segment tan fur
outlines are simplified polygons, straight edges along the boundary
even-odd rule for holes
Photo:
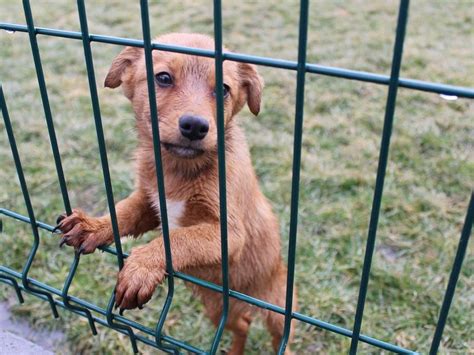
[[[184,208],[175,228],[170,230],[173,264],[175,269],[221,285],[221,260],[217,155],[216,107],[214,94],[215,72],[213,59],[166,52],[153,51],[154,73],[165,71],[172,74],[174,81],[173,87],[163,88],[156,85],[161,143],[184,145],[205,151],[201,155],[191,159],[178,157],[162,145],[162,153],[166,198],[175,202],[177,214]],[[244,135],[234,117],[246,103],[254,114],[259,113],[263,81],[252,64],[224,61],[224,81],[230,88],[230,94],[225,101],[226,163],[229,268],[230,288],[284,307],[286,287],[286,266],[282,263],[278,222],[267,200],[260,191]],[[136,153],[137,165],[136,190],[126,199],[116,205],[120,236],[137,236],[159,226],[158,197],[143,49],[127,47],[114,60],[105,81],[106,86],[114,88],[121,85],[126,96],[131,100],[136,116],[139,141]],[[164,239],[160,236],[147,244],[133,249],[118,277],[116,292],[116,303],[122,309],[131,309],[142,305],[150,299],[156,287],[165,277]],[[64,234],[63,242],[86,254],[94,251],[96,247],[111,244],[113,240],[109,216],[97,218],[89,217],[78,209],[73,214],[61,220],[59,227]],[[229,317],[226,327],[235,334],[230,354],[243,354],[248,329],[257,308],[246,303],[231,298]],[[189,141],[180,134],[178,120],[184,114],[199,115],[209,121],[209,132],[202,141]],[[157,42],[209,49],[215,48],[212,38],[197,34],[168,34],[158,38]],[[221,315],[222,295],[196,285],[190,285],[201,298],[211,320],[217,325]],[[284,319],[282,315],[262,310],[276,350],[282,335]]]

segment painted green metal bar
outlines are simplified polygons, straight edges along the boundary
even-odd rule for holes
[[[31,223],[31,220],[27,217],[15,212],[4,208],[0,208],[0,214],[1,214],[26,223]],[[35,221],[37,227],[48,231],[51,232],[54,230],[54,226],[49,225],[43,222],[37,221]]]
[[[471,192],[471,195],[460,240],[448,283],[436,328],[430,349],[429,355],[433,355],[437,354],[448,315],[455,291],[457,282],[460,274],[462,265],[466,252],[472,229],[474,218],[474,192]]]
[[[26,208],[28,212],[34,240],[26,262],[23,268],[21,276],[22,283],[25,289],[33,293],[37,293],[45,296],[50,304],[53,315],[56,319],[59,317],[54,301],[51,295],[43,291],[30,286],[28,279],[28,274],[39,246],[40,239],[35,217],[28,189],[24,175],[22,166],[13,131],[2,87],[0,84],[0,105],[7,133],[19,180]]]
[[[292,316],[294,285],[294,280],[296,257],[296,247],[297,235],[298,213],[301,160],[304,108],[304,103],[306,64],[307,41],[308,25],[309,0],[301,0],[300,4],[299,27],[298,54],[297,84],[296,91],[295,123],[294,130],[293,160],[290,220],[288,262],[287,283],[285,313],[284,332],[280,344],[278,354],[284,354],[290,335]]]
[[[46,120],[53,154],[59,183],[63,199],[65,211],[69,216],[72,212],[65,179],[54,126],[44,75],[41,60],[38,43],[37,42],[33,17],[29,0],[23,0],[23,4],[26,21],[27,22],[30,44],[33,56],[39,86]],[[71,269],[65,283],[64,288],[67,291],[62,294],[65,307],[76,309],[83,312],[88,315],[90,327],[93,334],[97,334],[94,324],[91,318],[90,311],[70,304],[67,297],[67,292],[72,281],[71,274],[74,275]]]
[[[12,277],[8,275],[1,275],[0,273],[0,282],[6,283],[7,284],[13,287],[15,290],[17,297],[19,303],[22,304],[24,303],[24,299],[22,295],[21,290],[18,284],[17,280]]]
[[[114,318],[125,324],[130,326],[148,335],[154,336],[155,332],[154,330],[117,314],[114,314]],[[70,300],[103,316],[107,316],[107,309],[104,309],[79,298],[73,296],[69,296]],[[169,336],[163,336],[164,341],[180,346],[185,350],[195,353],[203,353],[203,351],[191,345],[181,341],[179,341]],[[27,280],[33,285],[55,295],[61,296],[61,290],[60,290],[31,278]],[[16,278],[21,279],[22,275],[20,272],[15,271],[3,266],[0,266],[0,271]],[[156,341],[152,341],[152,345],[157,348]],[[97,318],[94,318],[94,322],[104,325],[103,323],[97,322]],[[75,311],[73,310],[73,313],[80,314]],[[81,317],[86,315],[80,313]],[[63,306],[63,301],[59,303]],[[40,298],[44,297],[42,294]],[[110,328],[108,324],[105,325]]]
[[[43,107],[52,151],[63,201],[66,212],[69,216],[72,212],[63,169],[58,145],[50,105],[42,66],[41,62],[41,58],[37,41],[34,23],[29,0],[23,0],[23,5],[25,17],[27,24],[30,44],[36,71],[38,83],[40,90]]]
[[[114,201],[113,192],[108,164],[105,140],[103,131],[99,100],[94,70],[93,60],[88,28],[87,17],[85,5],[83,0],[77,0],[77,4],[82,35],[84,54],[86,65],[90,92],[98,142],[106,192],[113,233],[114,241],[117,252],[117,259],[119,270],[123,268],[123,255],[118,226]],[[129,336],[134,354],[138,352],[135,334],[131,328],[114,322],[114,316],[112,312],[112,307],[115,300],[115,290],[109,300],[109,306],[107,309],[107,321],[112,329],[120,329],[126,332]]]
[[[155,78],[153,66],[152,49],[148,8],[148,0],[140,0],[142,28],[146,66],[148,95],[149,99],[150,116],[153,138],[153,143],[155,162],[155,166],[159,199],[161,226],[165,251],[167,278],[168,287],[166,299],[156,326],[156,340],[158,345],[163,346],[162,341],[162,330],[172,303],[174,292],[174,272],[172,264],[172,259],[166,201],[166,196],[161,151],[159,124],[155,87]],[[174,347],[172,350],[177,351]]]
[[[332,332],[349,337],[352,337],[352,331],[297,312],[292,312],[292,318]],[[265,309],[281,314],[285,315],[285,309],[275,305],[233,290],[229,290],[229,295],[234,298],[256,306]],[[397,353],[404,354],[416,354],[413,351],[361,334],[360,341]],[[185,281],[222,293],[223,289],[222,286],[176,271],[173,276]],[[115,315],[120,321],[138,330],[150,335],[155,334],[152,330],[118,315]],[[70,296],[71,300],[91,310],[105,315],[106,312],[94,305],[75,297]],[[21,215],[9,210],[4,209],[0,209],[0,213],[25,223],[29,223],[28,217]],[[54,294],[60,295],[60,291],[39,282],[33,279],[29,279],[29,282]],[[40,228],[51,231],[54,227],[41,222],[37,222]],[[19,273],[16,274],[7,268],[0,267],[0,272],[7,272],[16,277],[20,277]],[[116,252],[111,248],[102,248],[103,251],[116,255]],[[163,339],[173,344],[173,340],[169,341],[167,337],[163,335]],[[128,255],[124,253],[125,259]],[[185,346],[191,346],[186,343]]]
[[[62,293],[63,303],[66,308],[70,310],[74,310],[78,312],[83,314],[88,320],[91,331],[93,335],[97,335],[97,330],[94,323],[94,320],[91,313],[88,309],[74,305],[70,303],[70,298],[68,294],[69,288],[71,284],[78,266],[80,258],[80,253],[75,253],[74,259],[69,269],[69,272],[63,287]]]
[[[389,85],[390,81],[390,76],[315,64],[306,63],[306,71],[309,73],[341,78],[372,83],[382,85]],[[449,85],[405,78],[399,78],[399,87],[422,91],[448,95],[453,95],[462,98],[474,98],[474,88]],[[250,63],[265,66],[296,71],[298,62],[279,59],[236,53],[223,53],[223,59],[233,61]],[[154,43],[152,45],[153,49],[200,56],[209,57],[215,57],[215,51],[166,44]],[[96,42],[117,45],[139,47],[143,47],[144,43],[140,40],[119,37],[90,34],[89,37],[91,42]],[[40,27],[36,27],[35,31],[37,35],[42,35],[82,40],[82,36],[80,32],[62,30]],[[0,22],[0,29],[11,31],[28,32],[27,26],[15,24]]]
[[[302,322],[307,323],[331,332],[349,337],[352,337],[352,331],[312,317],[307,316],[297,312],[293,312],[292,315],[293,318]],[[275,305],[233,290],[229,290],[229,296],[252,305],[278,313],[285,315],[285,309]],[[413,351],[361,334],[359,338],[363,342],[397,353],[404,354],[414,354]],[[182,280],[222,293],[222,286],[188,275],[178,271],[174,271],[174,276]],[[18,220],[22,222],[29,223],[28,217],[23,216],[12,211],[0,208],[0,213]],[[151,329],[143,327],[139,324],[130,321],[125,318],[120,318],[120,321],[125,323],[147,334],[154,334]],[[101,313],[95,306],[75,297],[71,296],[71,300],[92,310]],[[29,279],[34,285],[45,289],[54,294],[60,294],[60,292],[53,288],[51,288],[34,280]],[[54,227],[42,222],[37,222],[40,228],[51,231]],[[107,247],[101,249],[106,252],[114,255],[117,253],[111,248]],[[129,256],[124,252],[124,258]],[[168,341],[165,335],[164,340]],[[0,265],[0,272],[2,268]]]
[[[360,285],[350,350],[350,354],[356,354],[363,316],[373,254],[374,253],[377,230],[384,184],[388,159],[390,142],[395,111],[399,77],[407,22],[408,18],[409,0],[401,0],[400,2],[392,64],[389,87],[386,106],[377,173],[375,188],[369,225],[368,235],[365,252],[363,268]]]
[[[224,83],[223,76],[223,59],[222,28],[222,6],[220,0],[214,0],[213,10],[214,22],[215,65],[215,87],[216,109],[217,135],[218,159],[219,197],[219,214],[220,226],[221,248],[221,256],[223,300],[221,317],[218,325],[211,345],[210,354],[212,355],[217,352],[219,345],[228,316],[229,304],[228,256],[228,237],[227,214],[226,177],[225,148],[225,137],[224,98],[223,87]]]
[[[136,335],[136,339],[152,347],[157,347],[154,341],[140,335]],[[43,300],[47,300],[47,298],[43,295],[36,294],[32,292],[27,290],[21,285],[18,286],[25,292],[35,296],[36,297]],[[106,327],[111,328],[106,321],[100,318],[93,316],[93,319],[95,323],[102,325]],[[68,309],[63,302],[58,300],[54,300],[56,306],[66,309]],[[193,347],[189,347],[185,350],[192,351],[190,352],[200,354],[203,352]],[[69,310],[73,313],[85,317],[84,313],[74,310]],[[119,329],[114,329],[118,332],[125,335],[128,335],[126,331]],[[167,352],[166,349],[159,349],[165,352]]]

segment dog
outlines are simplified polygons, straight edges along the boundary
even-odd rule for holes
[[[174,269],[217,284],[222,284],[218,180],[215,75],[214,59],[161,51],[153,51],[153,64],[155,76],[165,191]],[[226,171],[228,231],[229,283],[232,289],[282,307],[286,304],[286,268],[281,256],[279,225],[269,203],[260,190],[244,134],[235,117],[246,103],[253,114],[258,116],[264,82],[253,64],[225,61],[223,65],[224,119],[226,147]],[[109,88],[122,87],[124,95],[129,99],[135,112],[138,141],[136,152],[136,188],[130,196],[116,204],[116,211],[120,236],[137,236],[161,226],[144,53],[143,48],[127,47],[113,60],[104,85]],[[121,310],[141,307],[151,298],[154,291],[166,276],[163,237],[158,237],[145,245],[133,248],[117,278],[116,293],[116,304]],[[92,217],[76,208],[70,216],[62,215],[57,222],[62,234],[60,245],[67,244],[83,254],[92,253],[97,247],[109,245],[113,240],[110,216]],[[233,332],[233,342],[229,354],[243,354],[249,327],[257,309],[261,312],[271,335],[273,347],[277,352],[284,328],[284,316],[231,298],[226,328]],[[159,43],[214,50],[214,40],[206,35],[172,33],[157,38]],[[210,319],[217,327],[222,311],[222,294],[191,284],[191,288],[201,298]]]

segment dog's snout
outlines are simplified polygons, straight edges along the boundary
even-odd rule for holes
[[[192,141],[195,140],[200,140],[204,138],[207,134],[209,130],[209,124],[207,120],[203,118],[198,116],[188,115],[183,115],[179,120],[179,126],[181,134]]]

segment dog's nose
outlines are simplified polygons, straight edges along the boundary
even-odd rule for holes
[[[207,120],[203,118],[198,116],[188,115],[183,115],[179,120],[179,127],[182,135],[192,141],[195,140],[200,140],[204,138],[207,134],[209,130],[209,124]]]

